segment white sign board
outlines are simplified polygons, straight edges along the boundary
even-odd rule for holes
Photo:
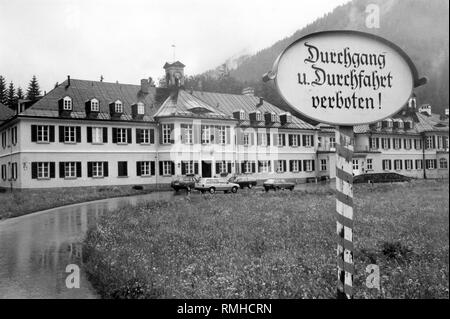
[[[397,113],[402,106],[408,101],[414,87],[418,85],[417,72],[411,61],[405,53],[395,45],[381,38],[369,34],[353,31],[328,31],[309,35],[294,42],[280,55],[275,63],[272,76],[275,80],[279,93],[290,106],[305,116],[319,122],[348,126],[376,122]]]

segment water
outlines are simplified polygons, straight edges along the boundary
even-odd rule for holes
[[[174,192],[160,192],[143,195],[109,199],[67,206],[7,220],[0,222],[0,298],[94,298],[98,297],[82,270],[82,262],[81,258],[82,248],[82,241],[88,228],[94,225],[100,215],[129,204],[134,205],[144,201],[160,199],[170,199],[174,197]],[[68,264],[75,264],[80,266],[80,288],[74,288],[70,289],[66,287],[66,279],[69,273],[64,272]]]

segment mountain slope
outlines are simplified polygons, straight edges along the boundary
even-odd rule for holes
[[[355,0],[337,8],[332,12],[319,19],[288,37],[279,41],[272,46],[242,60],[237,68],[231,71],[231,76],[247,85],[251,85],[257,88],[256,92],[274,103],[283,104],[277,95],[272,84],[261,84],[261,76],[272,68],[273,63],[282,50],[295,40],[309,33],[327,30],[357,30],[375,34],[383,37],[399,45],[411,58],[416,65],[420,76],[426,76],[429,80],[428,84],[423,87],[417,89],[419,103],[431,103],[434,113],[442,113],[449,104],[449,13],[449,2],[445,0]],[[365,11],[368,4],[375,3],[380,6],[380,29],[368,29],[365,24],[367,15]]]

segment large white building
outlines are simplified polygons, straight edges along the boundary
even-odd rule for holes
[[[0,187],[33,188],[114,185],[157,185],[170,183],[176,175],[196,174],[206,177],[228,174],[249,174],[261,180],[271,177],[304,182],[310,179],[335,177],[335,158],[336,144],[334,128],[324,125],[314,126],[299,119],[256,96],[249,90],[241,95],[184,90],[184,64],[177,62],[165,64],[167,88],[158,88],[151,85],[148,80],[142,80],[140,85],[135,85],[68,79],[28,108],[19,107],[16,114],[3,112],[0,119],[0,164],[1,170]],[[414,98],[397,116],[379,123],[355,127],[354,174],[392,171],[420,178],[448,177],[448,117],[442,118],[433,114],[421,113],[416,107]]]

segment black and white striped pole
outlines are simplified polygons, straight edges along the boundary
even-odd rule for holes
[[[338,143],[336,157],[336,212],[337,219],[336,223],[337,243],[337,264],[338,276],[337,299],[353,299],[353,277],[354,273],[353,252],[353,216],[354,212],[353,205],[353,170],[352,163],[354,148],[353,126],[339,126],[337,132],[337,139]]]

